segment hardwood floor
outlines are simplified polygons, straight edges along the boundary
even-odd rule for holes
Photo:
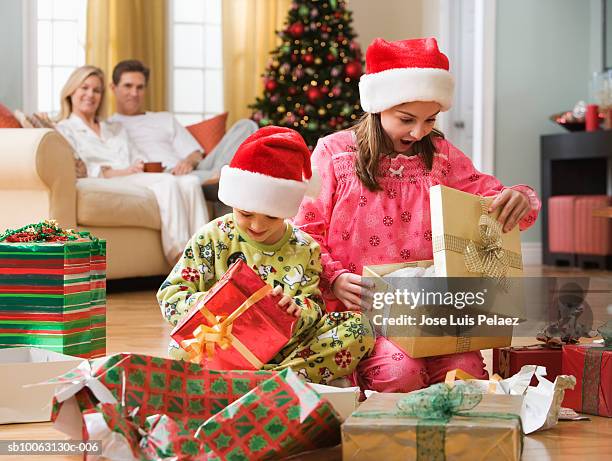
[[[166,357],[166,348],[170,329],[162,319],[154,296],[155,290],[149,289],[144,291],[122,292],[112,292],[108,294],[108,353],[125,352],[137,352]],[[561,422],[553,429],[525,437],[524,451],[522,459],[527,461],[593,459],[602,459],[612,456],[612,419],[592,416],[590,421]],[[0,440],[40,440],[63,439],[63,435],[55,430],[50,423],[0,425]],[[551,268],[536,266],[526,268],[526,274],[530,276],[549,275],[591,276],[592,285],[605,292],[612,283],[612,273],[603,271],[581,271],[573,269]],[[605,309],[606,301],[612,305],[612,297],[609,292],[597,294],[602,296],[600,306],[605,306],[594,311],[593,316],[597,323],[604,321],[611,314]],[[13,459],[33,461],[80,460],[81,456],[46,456],[20,456]],[[337,448],[313,455],[307,459],[341,459],[341,454]],[[534,342],[534,338],[515,338],[513,344],[530,344]],[[491,350],[483,351],[489,372],[491,369]],[[0,456],[2,460],[12,458]]]

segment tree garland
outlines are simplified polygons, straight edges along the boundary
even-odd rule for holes
[[[14,230],[9,229],[0,235],[0,242],[6,241],[11,243],[20,242],[54,242],[72,240],[78,239],[81,235],[72,229],[64,230],[60,227],[55,220],[46,220],[35,224],[30,224]]]

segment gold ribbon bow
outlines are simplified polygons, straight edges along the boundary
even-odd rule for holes
[[[211,360],[214,355],[216,346],[224,350],[233,347],[247,360],[252,364],[255,369],[261,369],[263,364],[242,342],[231,333],[233,322],[245,312],[272,291],[272,287],[266,284],[250,296],[235,310],[229,316],[216,316],[204,305],[198,308],[204,316],[209,325],[201,325],[196,328],[193,333],[194,338],[181,341],[181,347],[186,350],[192,362],[201,363],[204,355],[204,350],[206,350],[206,357]]]
[[[433,247],[434,252],[448,250],[463,254],[466,268],[469,272],[482,274],[487,277],[495,279],[502,288],[507,288],[508,283],[506,275],[510,267],[522,270],[522,260],[520,254],[503,248],[502,241],[502,225],[487,213],[487,205],[485,199],[481,198],[481,205],[482,213],[478,221],[479,235],[479,242],[448,234],[444,234],[434,238]]]
[[[479,228],[480,242],[468,241],[463,252],[466,268],[471,272],[478,273],[482,273],[492,278],[499,279],[503,278],[507,272],[510,265],[508,256],[502,245],[502,233],[501,224],[488,215],[480,215],[478,224]]]

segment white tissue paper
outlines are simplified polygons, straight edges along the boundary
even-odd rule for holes
[[[500,381],[492,380],[469,380],[469,382],[475,384],[485,393],[489,393],[513,395],[525,395],[521,412],[521,417],[524,435],[540,430],[548,429],[555,426],[558,420],[565,389],[574,387],[576,380],[574,376],[558,375],[553,383],[545,378],[547,368],[534,365],[524,365],[518,373],[509,378]],[[534,373],[539,383],[537,387],[528,386]]]

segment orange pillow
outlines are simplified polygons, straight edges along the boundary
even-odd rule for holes
[[[13,114],[7,107],[0,103],[0,128],[22,128],[21,124]]]
[[[202,147],[205,153],[210,153],[219,142],[225,134],[228,112],[225,112],[214,117],[186,127],[187,129]]]

